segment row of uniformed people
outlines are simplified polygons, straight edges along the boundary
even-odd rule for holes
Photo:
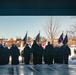
[[[64,64],[68,64],[69,55],[71,55],[71,51],[67,44],[65,45],[54,47],[54,63]]]
[[[50,42],[48,42],[48,44],[45,49],[44,56],[44,60],[46,64],[51,64],[55,63],[62,64],[68,64],[68,60],[70,54],[71,56],[71,51],[67,44],[65,45],[53,47],[52,43],[51,45]]]
[[[42,57],[44,57],[44,60],[45,64],[51,64],[55,63],[64,64],[68,64],[68,59],[70,54],[71,56],[71,52],[69,47],[67,46],[69,45],[64,45],[60,47],[59,46],[55,47],[54,48],[52,44],[49,43],[51,42],[48,42],[48,44],[45,48],[44,50],[42,47],[42,46],[37,44],[35,40],[33,44],[31,48],[31,50],[28,45],[24,48],[23,56],[24,54],[24,60],[25,64],[29,64],[30,58],[30,50],[33,55],[33,62],[34,66],[36,64],[42,64]]]
[[[11,56],[12,59],[11,62],[12,65],[16,65],[20,63],[19,62],[20,51],[16,45],[14,44],[12,44],[12,46],[9,50],[7,46],[0,44],[0,65],[4,65],[9,64],[9,57]],[[40,46],[39,47],[37,43],[35,46],[35,42],[32,47],[32,49],[30,49],[30,48],[27,43],[23,51],[24,62],[25,64],[29,64],[30,60],[30,53],[33,53],[33,58],[34,62],[33,60],[34,64],[36,62],[36,64],[43,64],[42,63],[42,57],[43,53],[42,55],[43,51],[40,50],[44,50],[43,49],[40,44]],[[35,50],[34,49],[34,48],[38,48],[37,51]],[[37,57],[34,56],[37,55]],[[33,48],[33,46],[34,46],[34,47]],[[36,61],[36,60],[37,60],[38,61]],[[39,62],[40,63],[38,63],[38,62]]]
[[[19,64],[19,62],[18,58],[20,54],[18,47],[14,44],[11,45],[13,46],[9,49],[6,45],[5,47],[5,43],[4,45],[0,44],[0,65],[4,65],[9,64],[9,58],[11,55],[12,59],[11,64]]]
[[[23,51],[24,62],[25,64],[29,64],[30,60],[30,53],[34,54],[33,55],[33,62],[34,66],[36,64],[42,64],[42,58],[44,55],[44,60],[45,64],[49,64],[58,63],[64,64],[62,63],[68,64],[68,58],[71,53],[70,50],[71,49],[67,46],[69,45],[64,45],[60,47],[53,47],[52,43],[51,45],[49,41],[48,44],[45,48],[44,50],[42,47],[42,46],[37,44],[35,40],[32,46],[30,50],[30,48],[27,43],[27,45],[26,45]],[[6,46],[2,46],[2,44],[0,44],[0,65],[4,65],[9,63],[9,56],[13,57],[12,58],[12,63],[10,64],[15,64],[13,65],[18,64],[19,64],[19,58],[18,60],[20,53],[20,52],[18,48],[15,44],[12,44],[12,46],[9,50]]]
[[[34,40],[34,42],[31,48],[28,46],[28,45],[27,43],[23,51],[22,55],[24,58],[24,63],[27,64],[31,64],[29,63],[32,57],[34,58],[32,59],[33,61],[34,66],[36,64],[42,64],[42,57],[44,52],[42,51],[44,51],[41,45],[38,45]],[[31,56],[32,55],[34,56]]]

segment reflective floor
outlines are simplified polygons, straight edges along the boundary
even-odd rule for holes
[[[0,64],[0,75],[76,75],[76,65],[69,65],[59,64],[45,65],[47,64],[43,65],[45,64],[41,65],[27,65],[21,64],[19,65],[3,65],[1,66]]]

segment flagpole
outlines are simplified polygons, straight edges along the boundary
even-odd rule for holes
[[[26,31],[26,34],[28,34],[28,31]]]
[[[68,31],[66,31],[67,36],[68,35]]]
[[[64,38],[64,31],[62,31],[63,35],[63,40]],[[62,40],[62,42],[63,42],[63,41]]]
[[[27,30],[25,37],[23,39],[25,45],[27,41],[27,36],[28,32]]]
[[[40,35],[40,31],[39,29],[39,33]],[[38,44],[39,46],[39,42],[38,40]],[[40,37],[39,38],[40,40]]]
[[[28,31],[26,33],[28,36]],[[27,43],[27,38],[26,40],[26,45]]]

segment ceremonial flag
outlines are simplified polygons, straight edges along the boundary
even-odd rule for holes
[[[67,33],[63,41],[64,46],[66,43],[67,45],[68,39],[68,38]]]
[[[39,42],[40,36],[40,31],[36,37],[35,41],[38,42]]]
[[[27,38],[27,32],[24,38],[23,37],[24,44],[26,44]]]
[[[63,40],[63,33],[62,33],[59,38],[58,40],[58,44],[60,44]]]
[[[43,48],[45,48],[47,44],[47,42],[43,42],[42,45]]]

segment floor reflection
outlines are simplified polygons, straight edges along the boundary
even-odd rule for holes
[[[30,75],[34,75],[34,73],[32,71]]]
[[[19,66],[17,69],[17,71],[18,75],[26,75],[24,74],[25,70],[23,66]]]
[[[67,65],[57,64],[53,64],[51,65],[1,65],[0,68],[0,75],[65,75],[63,74],[68,75],[76,75],[76,65]]]
[[[12,66],[7,66],[9,65],[5,66],[7,65],[3,66],[0,66],[0,75],[14,75],[14,71]]]

